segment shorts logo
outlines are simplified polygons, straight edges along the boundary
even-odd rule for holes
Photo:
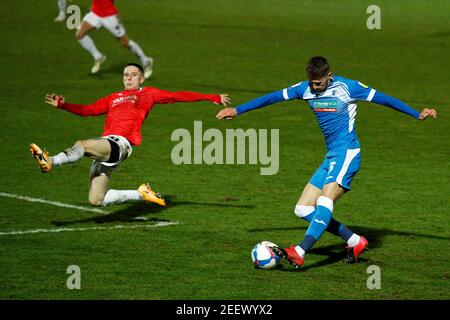
[[[329,172],[331,172],[333,170],[336,163],[336,161],[331,161],[333,162],[330,162]]]

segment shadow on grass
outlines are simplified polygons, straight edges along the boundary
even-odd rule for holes
[[[380,229],[367,227],[353,226],[349,226],[349,229],[358,234],[365,236],[369,242],[367,250],[379,248],[382,246],[383,239],[388,236],[400,236],[407,237],[412,239],[417,237],[441,240],[450,240],[450,237],[431,235],[413,232],[384,229]],[[345,244],[335,244],[313,248],[308,253],[321,256],[326,256],[326,259],[297,269],[281,267],[276,269],[277,270],[287,272],[303,272],[313,268],[324,266],[338,262],[343,262],[346,257],[346,254],[344,250]],[[292,230],[299,230],[306,231],[307,226],[302,227],[288,227],[276,228],[254,229],[249,230],[249,232],[287,231]],[[360,257],[359,262],[367,263],[374,262],[372,260]]]
[[[139,217],[149,214],[155,214],[159,213],[167,208],[156,205],[144,203],[133,203],[123,209],[103,215],[68,221],[52,221],[52,224],[56,226],[65,226],[74,224],[87,223],[93,223],[101,224],[105,223],[122,222],[170,222],[167,220],[155,218],[137,219]]]
[[[225,197],[222,201],[226,202],[225,203],[219,202],[206,202],[190,201],[180,200],[182,201],[176,200],[174,196],[170,196],[166,197],[166,199],[170,207],[171,206],[190,205],[202,206],[223,207],[238,208],[249,209],[253,209],[257,207],[254,205],[246,205],[232,204],[233,201],[237,200],[229,197]]]
[[[51,223],[56,226],[64,226],[83,223],[95,223],[100,224],[118,222],[131,222],[135,223],[144,222],[169,222],[169,220],[154,218],[145,218],[141,216],[152,214],[158,214],[169,208],[179,206],[194,205],[198,206],[229,207],[252,209],[256,206],[249,205],[238,205],[226,203],[201,202],[191,201],[177,201],[175,196],[169,195],[165,197],[168,206],[163,207],[153,204],[141,202],[135,203],[130,203],[126,208],[103,215],[68,221],[52,221]],[[224,201],[234,201],[225,199]]]

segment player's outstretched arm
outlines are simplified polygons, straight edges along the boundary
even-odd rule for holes
[[[225,119],[230,120],[236,117],[237,116],[237,112],[235,108],[224,108],[226,109],[222,109],[216,116],[217,119],[222,120],[220,119]]]
[[[220,94],[220,103],[216,103],[216,104],[220,104],[226,107],[228,105],[232,102],[231,101],[228,94]]]
[[[381,92],[376,91],[371,100],[369,101],[386,106],[391,108],[409,115],[419,120],[424,120],[429,117],[436,118],[437,114],[436,110],[426,108],[419,112],[403,102],[395,98]]]
[[[280,102],[285,100],[282,89],[257,98],[250,101],[244,104],[240,105],[235,108],[226,108],[220,111],[216,116],[217,119],[232,119],[245,112],[262,107]]]
[[[60,107],[65,103],[65,99],[60,95],[58,95],[54,93],[50,94],[47,94],[44,99],[45,103],[46,103],[54,107]]]
[[[178,91],[174,92],[155,88],[150,88],[151,92],[153,96],[155,103],[162,104],[170,104],[178,102],[188,102],[205,101],[209,101],[215,104],[220,105],[226,106],[230,103],[230,99],[228,94],[206,94],[197,92],[189,91]]]
[[[429,117],[435,118],[437,117],[437,113],[435,109],[432,109],[424,108],[420,114],[419,116],[419,120],[424,120],[428,118]]]
[[[88,105],[67,103],[63,97],[54,93],[51,94],[47,94],[44,99],[45,103],[46,103],[54,107],[62,109],[74,114],[81,116],[92,116],[105,114],[108,110],[109,106],[109,97],[99,99],[93,103]]]

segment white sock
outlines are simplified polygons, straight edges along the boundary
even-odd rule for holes
[[[124,202],[131,200],[142,200],[142,198],[140,194],[137,190],[118,190],[110,189],[106,194],[103,201],[102,206],[104,206],[121,203]]]
[[[84,149],[81,145],[77,144],[75,144],[75,145],[56,155],[57,156],[50,157],[51,162],[52,161],[53,166],[60,166],[64,164],[71,163],[75,162],[81,159],[84,155]]]
[[[306,217],[313,213],[315,210],[315,206],[308,206],[300,205],[296,205],[294,211],[297,217],[307,220]]]
[[[357,245],[358,244],[360,240],[360,236],[355,233],[348,239],[347,243],[349,247],[353,247]]]
[[[95,60],[97,60],[101,59],[102,55],[98,50],[95,45],[92,39],[92,38],[87,35],[80,39],[78,41],[84,49],[85,49],[92,55]]]
[[[59,10],[59,11],[64,13],[65,14],[66,14],[67,2],[66,0],[58,0],[57,2]]]
[[[296,246],[295,249],[299,256],[302,256],[300,257],[304,258],[305,252],[300,246]]]
[[[133,53],[139,58],[143,67],[148,63],[150,59],[146,56],[141,48],[137,43],[130,39],[128,45],[129,43],[129,47],[132,52]]]

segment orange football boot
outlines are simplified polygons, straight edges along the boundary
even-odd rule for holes
[[[160,194],[153,191],[149,184],[150,183],[143,183],[138,189],[138,191],[146,202],[150,202],[155,203],[161,206],[166,206],[166,202],[165,201]]]
[[[52,163],[46,150],[42,151],[40,147],[33,143],[32,142],[29,146],[31,154],[38,162],[40,170],[42,173],[46,173],[52,170]]]

